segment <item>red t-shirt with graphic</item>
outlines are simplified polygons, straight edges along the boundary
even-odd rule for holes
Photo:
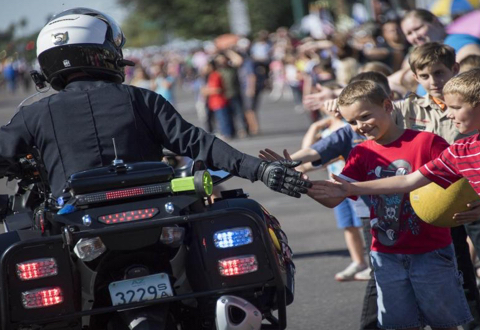
[[[212,94],[208,96],[208,106],[210,110],[215,111],[220,109],[226,107],[227,103],[227,100],[223,93],[224,86],[223,85],[223,81],[221,76],[219,72],[215,71],[209,75],[207,82],[207,86],[210,88],[218,88],[222,91],[220,93]]]
[[[414,212],[409,200],[409,194],[394,194],[390,195],[374,195],[370,196],[372,204],[371,211],[372,237],[372,250],[384,253],[417,254],[429,252],[446,246],[451,243],[450,229],[433,226],[419,219]],[[404,175],[414,172],[425,164],[438,157],[449,145],[444,139],[434,134],[407,129],[396,141],[386,145],[381,145],[371,140],[363,142],[351,151],[341,177],[350,181],[368,181],[398,175]]]

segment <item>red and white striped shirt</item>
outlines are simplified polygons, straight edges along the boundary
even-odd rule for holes
[[[430,180],[445,188],[446,188],[464,176],[479,195],[480,193],[480,135],[477,134],[457,141],[441,153],[439,157],[426,164],[419,169],[422,174]]]

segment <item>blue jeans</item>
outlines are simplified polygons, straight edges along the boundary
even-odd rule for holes
[[[234,128],[233,130],[232,120],[229,109],[226,107],[213,111],[214,115],[219,128],[220,132],[223,136],[228,138],[232,138],[234,134]]]
[[[428,325],[432,327],[451,327],[460,325],[473,321],[462,287],[463,281],[462,274],[458,271],[453,247],[451,243],[449,246],[426,253],[420,254],[396,254],[382,253],[375,251],[371,251],[371,259],[377,284],[378,298],[377,302],[378,308],[378,321],[381,329],[397,329],[419,327]]]
[[[239,95],[229,99],[228,104],[228,108],[229,106],[231,112],[232,120],[235,123],[234,117],[236,119],[238,125],[238,122],[241,126],[241,127],[245,132],[248,131],[248,127],[244,112],[244,109],[242,99],[240,95]],[[236,125],[236,124],[234,124],[234,129]]]
[[[337,223],[337,228],[343,229],[349,227],[362,227],[362,222],[357,216],[352,205],[352,202],[348,199],[346,199],[343,201],[333,209]]]

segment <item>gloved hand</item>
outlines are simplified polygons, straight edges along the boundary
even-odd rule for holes
[[[307,193],[307,189],[313,185],[309,181],[302,179],[302,173],[293,169],[300,165],[301,161],[280,160],[275,162],[263,161],[260,165],[257,172],[257,178],[262,181],[265,185],[271,189],[293,197],[300,198],[302,193],[303,194]]]

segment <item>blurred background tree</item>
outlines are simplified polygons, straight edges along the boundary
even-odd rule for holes
[[[28,35],[25,34],[25,30],[29,23],[27,18],[22,17],[16,22],[11,24],[4,30],[0,32],[0,61],[8,57],[13,57],[14,59],[20,56],[25,58],[30,61],[36,58],[35,50],[35,43],[37,32],[32,33]],[[18,34],[22,34],[19,38]]]
[[[228,0],[204,0],[200,1],[184,0],[117,0],[120,4],[129,8],[130,14],[124,23],[123,28],[128,40],[128,47],[135,47],[159,44],[163,43],[175,37],[205,39],[211,39],[221,34],[230,32],[227,12]],[[262,29],[273,31],[280,26],[290,26],[293,22],[291,0],[246,0],[249,12],[252,30],[252,34]]]
[[[253,34],[263,29],[270,31],[275,31],[278,27],[283,26],[290,27],[294,22],[292,4],[291,0],[247,0],[247,2]]]

